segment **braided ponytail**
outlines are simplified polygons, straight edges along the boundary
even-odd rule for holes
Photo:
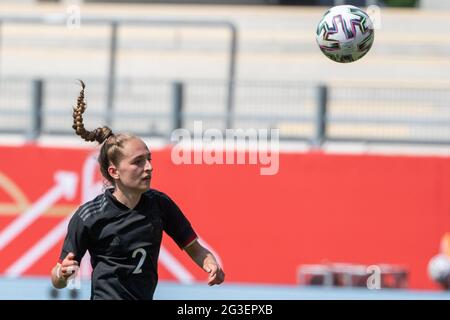
[[[108,168],[111,164],[118,165],[121,159],[126,142],[137,137],[131,134],[125,133],[114,134],[110,128],[106,126],[100,127],[92,131],[88,131],[84,127],[82,115],[86,109],[86,104],[84,95],[85,85],[83,81],[79,80],[82,88],[78,98],[76,107],[73,108],[73,123],[72,127],[81,138],[87,141],[97,141],[101,146],[98,158],[101,173],[103,177],[113,185],[116,183],[108,172]]]
[[[95,141],[102,143],[111,136],[114,135],[111,129],[106,126],[100,127],[92,131],[87,131],[84,127],[82,115],[86,109],[87,105],[86,104],[84,95],[85,85],[83,81],[79,80],[82,88],[78,98],[76,107],[73,108],[73,125],[72,127],[79,136],[83,139],[90,142]]]

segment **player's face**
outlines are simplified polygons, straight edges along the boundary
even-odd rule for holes
[[[152,169],[150,152],[144,142],[138,138],[133,138],[125,143],[122,157],[117,167],[117,171],[120,182],[124,187],[137,192],[144,192],[148,190],[150,185]]]

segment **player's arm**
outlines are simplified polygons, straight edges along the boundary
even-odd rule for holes
[[[64,288],[67,286],[67,282],[68,278],[72,276],[76,271],[77,266],[78,268],[78,261],[74,260],[75,256],[73,253],[69,253],[61,263],[57,263],[55,267],[51,270],[51,277],[53,286],[58,289]]]
[[[186,251],[191,258],[197,265],[208,273],[208,284],[211,285],[223,283],[225,275],[221,267],[212,253],[198,242],[197,236],[190,223],[176,204],[167,195],[159,193],[159,200],[164,213],[162,217],[164,224],[164,231],[177,243],[179,247]]]
[[[77,271],[79,264],[87,249],[88,243],[89,231],[87,227],[84,223],[79,214],[80,210],[84,210],[81,206],[70,219],[67,232],[59,258],[59,261],[51,271],[51,281],[53,286],[58,289],[66,287],[68,278]]]
[[[221,267],[212,253],[198,242],[198,240],[194,240],[192,243],[183,248],[195,263],[209,274],[208,277],[208,285],[220,284],[224,281],[225,275]]]

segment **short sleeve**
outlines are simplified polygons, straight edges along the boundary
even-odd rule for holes
[[[79,216],[77,211],[72,217],[69,223],[68,228],[67,234],[64,241],[59,261],[61,263],[67,255],[68,253],[73,252],[75,255],[75,260],[81,263],[81,260],[87,250],[88,238],[88,230],[80,217]]]
[[[172,199],[165,194],[161,194],[160,200],[161,206],[162,204],[163,215],[162,217],[164,226],[164,230],[176,243],[182,250],[185,247],[197,238],[197,235],[190,223],[180,209]]]

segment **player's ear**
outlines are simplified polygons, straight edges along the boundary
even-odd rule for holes
[[[114,179],[119,179],[119,174],[117,169],[115,165],[111,164],[108,168],[108,172],[110,176]]]

